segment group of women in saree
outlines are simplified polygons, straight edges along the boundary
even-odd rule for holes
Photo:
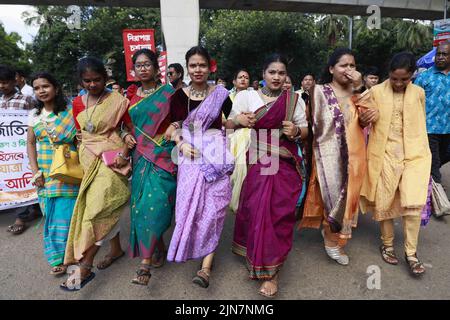
[[[405,257],[412,274],[419,275],[426,271],[416,255],[421,215],[427,200],[431,160],[426,135],[423,90],[411,83],[415,62],[411,53],[396,54],[391,63],[389,79],[361,95],[356,92],[361,85],[361,75],[356,71],[354,55],[347,49],[338,49],[331,55],[323,77],[323,84],[312,87],[309,106],[292,90],[283,89],[287,75],[287,61],[279,54],[270,55],[262,69],[265,86],[257,90],[244,90],[250,81],[248,71],[240,70],[235,77],[237,92],[231,95],[224,87],[208,85],[211,59],[206,49],[198,45],[186,52],[186,65],[191,81],[189,87],[176,89],[159,83],[157,55],[148,49],[138,50],[133,57],[134,71],[142,86],[128,98],[105,90],[107,75],[102,62],[94,58],[85,58],[79,61],[78,74],[87,94],[76,98],[70,107],[64,102],[58,82],[46,73],[37,74],[32,83],[39,103],[30,119],[28,151],[41,206],[46,216],[44,238],[46,254],[54,274],[63,274],[67,265],[78,264],[78,271],[69,275],[60,288],[71,291],[78,290],[94,278],[93,262],[99,248],[108,239],[111,243],[111,252],[96,266],[103,270],[124,254],[119,241],[119,219],[129,201],[131,220],[129,251],[131,256],[142,258],[132,283],[146,286],[151,278],[151,267],[162,267],[164,261],[183,262],[193,259],[203,259],[192,281],[205,289],[209,286],[214,257],[221,235],[228,207],[236,213],[232,249],[235,254],[245,257],[250,278],[263,281],[257,293],[273,298],[278,291],[279,273],[292,247],[297,208],[301,199],[306,195],[299,228],[322,228],[325,250],[329,257],[342,265],[350,263],[344,248],[356,224],[358,211],[372,212],[381,226],[381,256],[387,263],[398,264],[393,247],[393,219],[402,216],[405,236]],[[54,144],[69,144],[73,150],[77,149],[84,174],[81,185],[69,185],[48,177]],[[311,175],[307,178],[301,148],[308,135],[312,135]],[[175,212],[175,226],[168,249],[162,236],[169,228]],[[114,151],[112,164],[104,160],[104,152]],[[362,129],[371,126],[368,146]],[[228,138],[224,129],[235,130]],[[131,192],[128,186],[131,172]]]

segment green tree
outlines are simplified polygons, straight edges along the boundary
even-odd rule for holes
[[[5,64],[15,68],[20,68],[28,72],[32,69],[30,65],[26,58],[25,51],[18,45],[22,42],[19,34],[15,32],[7,33],[4,28],[3,24],[0,21],[0,64]]]
[[[336,45],[339,41],[343,41],[345,39],[345,35],[348,30],[347,25],[347,17],[341,16],[331,14],[329,15],[321,16],[318,24],[321,34],[326,37],[328,41],[328,45],[331,47],[336,47]]]
[[[141,8],[93,7],[81,7],[81,29],[69,29],[67,22],[71,13],[67,13],[67,6],[36,6],[34,12],[24,13],[23,18],[28,25],[39,25],[38,33],[29,49],[34,71],[45,70],[52,72],[62,83],[66,84],[68,90],[74,91],[77,81],[75,72],[77,61],[84,56],[92,55],[104,60],[111,58],[115,60],[113,67],[115,78],[125,86],[126,81],[122,34],[122,29],[147,28],[155,29],[156,44],[161,43],[160,13],[159,9]]]
[[[317,30],[314,16],[295,13],[267,12],[255,11],[238,11],[218,10],[214,15],[208,14],[202,15],[201,43],[205,45],[218,63],[219,74],[225,74],[230,79],[232,74],[239,68],[244,67],[248,69],[252,77],[262,77],[262,66],[266,57],[271,53],[277,52],[287,56],[289,63],[288,70],[293,78],[294,83],[298,85],[300,74],[309,71],[318,73],[327,53],[325,41],[316,38]]]

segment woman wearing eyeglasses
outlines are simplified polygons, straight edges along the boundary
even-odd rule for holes
[[[135,53],[132,59],[136,76],[140,81],[141,85],[135,94],[130,98],[130,106],[128,110],[132,123],[132,132],[123,132],[122,137],[130,149],[135,148],[133,154],[133,175],[131,183],[132,189],[130,209],[131,219],[130,246],[130,253],[132,257],[140,257],[142,260],[136,276],[131,282],[140,285],[147,285],[151,277],[150,268],[163,266],[166,250],[163,240],[163,234],[170,227],[175,203],[176,181],[176,167],[171,158],[171,153],[175,143],[165,140],[163,135],[170,123],[168,119],[170,106],[169,99],[174,90],[169,84],[161,85],[159,78],[159,71],[157,55],[149,49],[141,49]]]

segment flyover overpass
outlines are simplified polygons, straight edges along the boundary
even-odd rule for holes
[[[444,19],[445,2],[449,0],[266,0],[199,0],[199,7],[207,9],[257,10],[280,11],[332,14],[339,14],[351,16],[366,15],[366,10],[369,5],[378,5],[381,9],[381,13],[383,17],[391,17],[430,20]],[[86,5],[111,6],[160,7],[160,1],[163,2],[166,0],[59,0],[5,0],[1,3],[8,4],[51,5],[77,5],[82,6]],[[185,0],[177,0],[181,4]]]

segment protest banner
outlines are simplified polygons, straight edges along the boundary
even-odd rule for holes
[[[28,111],[24,110],[2,110],[0,113],[0,210],[24,206],[37,203],[37,195],[35,187],[31,182],[33,175],[30,168],[26,148]]]
[[[123,29],[123,38],[125,59],[127,76],[127,81],[131,82],[136,81],[132,61],[132,57],[135,52],[141,49],[149,49],[155,51],[154,29]]]

